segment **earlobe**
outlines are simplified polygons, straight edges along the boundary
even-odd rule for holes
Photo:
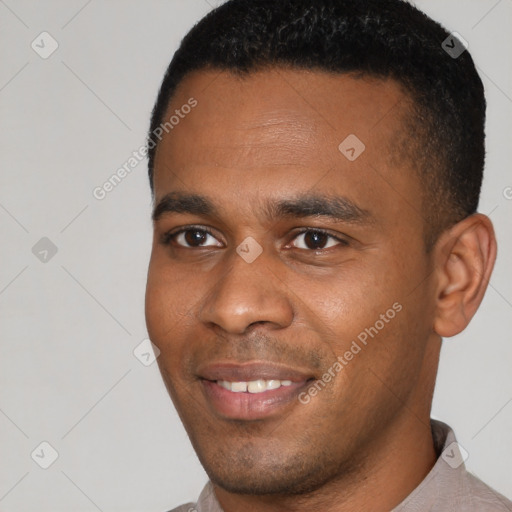
[[[436,312],[434,320],[434,331],[442,337],[454,336],[464,330],[477,310],[483,298],[494,265],[496,254],[496,241],[493,227],[489,218],[481,214],[475,214],[458,223],[440,237],[435,249],[436,266],[438,274],[438,280],[436,292]]]

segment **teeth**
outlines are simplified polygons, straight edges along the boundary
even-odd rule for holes
[[[227,381],[217,381],[217,384],[222,387],[226,389],[231,391],[231,383]]]
[[[217,381],[218,385],[232,392],[239,392],[260,393],[268,390],[277,389],[282,386],[292,386],[292,380],[270,380],[258,379],[258,380],[246,382],[232,382],[221,380]]]
[[[231,391],[236,392],[245,392],[247,391],[248,383],[246,382],[235,382],[231,383]]]
[[[248,382],[247,386],[247,390],[251,393],[258,393],[262,392],[266,390],[266,383],[264,380],[260,379],[259,380],[253,381]]]

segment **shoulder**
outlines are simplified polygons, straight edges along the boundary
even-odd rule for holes
[[[191,502],[190,503],[184,504],[173,509],[167,512],[197,512],[196,505],[195,503]]]
[[[215,496],[213,486],[209,480],[204,487],[196,503],[190,502],[177,507],[167,512],[223,512],[221,507]]]
[[[497,492],[471,473],[467,472],[466,475],[464,493],[469,505],[472,507],[467,509],[469,510],[491,512],[512,512],[512,502],[504,496]]]

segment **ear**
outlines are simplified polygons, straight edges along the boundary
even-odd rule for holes
[[[438,273],[434,323],[434,331],[442,337],[451,337],[463,331],[469,323],[479,306],[485,293],[495,261],[497,248],[493,225],[487,216],[480,214],[475,214],[458,223],[441,235],[435,247],[436,272]]]

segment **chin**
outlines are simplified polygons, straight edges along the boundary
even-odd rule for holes
[[[311,493],[322,487],[331,480],[337,478],[348,471],[348,467],[341,467],[339,462],[332,459],[332,454],[315,452],[288,454],[284,451],[273,450],[272,453],[251,452],[246,448],[229,454],[223,453],[218,453],[209,457],[199,457],[211,481],[217,486],[232,494],[255,495],[302,495]]]

